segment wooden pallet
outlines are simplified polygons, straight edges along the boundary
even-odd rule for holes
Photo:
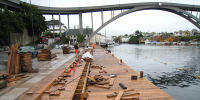
[[[63,47],[62,50],[63,50],[63,54],[70,54],[70,48],[68,47]]]

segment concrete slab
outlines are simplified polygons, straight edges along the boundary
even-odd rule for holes
[[[23,93],[30,88],[16,88],[11,91],[7,93],[1,97],[0,96],[0,100],[13,100]]]

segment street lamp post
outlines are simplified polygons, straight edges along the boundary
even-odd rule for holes
[[[32,26],[33,37],[34,47],[35,49],[35,45],[34,36],[34,29],[33,24],[32,13],[31,0],[30,0],[30,4],[31,14]]]

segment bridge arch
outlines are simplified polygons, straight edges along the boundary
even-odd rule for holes
[[[144,6],[140,7],[135,7],[126,11],[123,12],[115,16],[106,22],[104,23],[89,36],[85,41],[85,43],[88,43],[93,36],[99,31],[107,25],[113,21],[127,14],[138,11],[142,10],[153,9],[162,10],[166,11],[171,12],[180,16],[186,19],[192,23],[197,27],[200,29],[200,19],[199,19],[193,15],[177,7],[165,6]]]

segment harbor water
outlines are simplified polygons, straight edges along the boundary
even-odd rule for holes
[[[150,45],[140,44],[120,44],[119,46],[109,47],[108,46],[107,50],[110,50],[112,54],[113,54],[120,59],[129,66],[139,73],[140,71],[144,71],[144,77],[146,78],[161,89],[174,98],[174,99],[179,100],[199,100],[200,94],[200,79],[198,79],[198,76],[200,76],[200,46],[177,46],[179,45],[167,46],[163,45],[163,46]]]

